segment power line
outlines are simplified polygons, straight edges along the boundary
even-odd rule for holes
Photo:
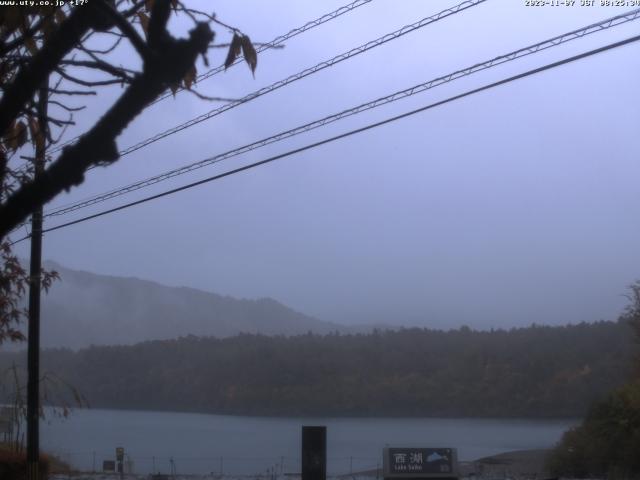
[[[357,0],[349,4],[341,7],[314,20],[308,22],[302,26],[291,30],[287,33],[279,36],[271,41],[256,48],[256,52],[260,53],[266,50],[282,45],[286,41],[298,35],[325,23],[368,3],[373,0]],[[225,65],[220,65],[197,77],[198,82],[209,78],[226,70]],[[167,93],[152,103],[156,103],[166,98],[173,96],[173,93]],[[242,63],[244,59],[237,58],[232,65]],[[183,91],[183,88],[178,91]]]
[[[148,197],[72,221],[43,230],[43,232],[50,232],[93,219],[138,205],[229,176],[299,153],[391,123],[417,114],[496,87],[583,59],[600,53],[627,45],[640,40],[640,34],[623,40],[554,62],[524,72],[465,92],[431,104],[350,131],[295,149],[219,174]],[[25,237],[11,243],[13,245],[30,237]]]
[[[223,113],[294,82],[360,54],[426,26],[484,2],[487,0],[465,0],[464,2],[418,21],[404,26],[397,30],[331,58],[274,83],[221,106],[181,124],[159,133],[127,148],[119,152],[120,156],[125,156],[158,141]],[[96,166],[92,166],[86,170],[93,170]]]
[[[487,0],[467,0],[453,7],[444,10],[436,14],[422,19],[412,24],[406,25],[395,31],[382,36],[334,57],[314,65],[286,78],[248,94],[241,98],[225,104],[204,114],[198,116],[188,121],[152,136],[119,152],[121,156],[129,154],[169,136],[179,132],[248,102],[330,67],[391,41],[445,18],[485,2]]]
[[[426,26],[445,18],[485,2],[487,0],[466,0],[454,6],[441,11],[436,14],[404,26],[393,32],[389,33],[313,66],[251,93],[239,99],[228,103],[177,126],[148,138],[119,152],[120,157],[126,155],[204,121],[280,88],[353,57]],[[97,166],[91,166],[86,171],[93,170]]]
[[[269,49],[278,47],[288,40],[327,22],[335,19],[358,8],[371,2],[373,0],[356,0],[322,16],[310,21],[299,27],[293,29],[286,33],[275,38],[266,44],[262,44],[255,49],[258,54]],[[197,76],[196,83],[207,79],[226,70],[223,64]],[[78,140],[81,136],[77,136],[57,146],[50,151],[53,153],[61,150],[66,146]],[[166,93],[150,104],[150,106],[160,101],[173,96],[173,93]],[[240,58],[237,58],[230,67],[244,61]],[[181,88],[175,94],[185,89]]]
[[[309,131],[380,106],[400,100],[461,78],[535,53],[585,36],[600,31],[640,18],[640,8],[632,11],[622,14],[517,50],[465,68],[374,100],[279,133],[243,146],[155,176],[134,183],[46,213],[45,217],[58,216],[108,200],[192,171],[248,152]]]

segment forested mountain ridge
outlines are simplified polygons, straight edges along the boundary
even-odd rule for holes
[[[147,340],[168,339],[189,335],[226,337],[243,333],[281,334],[290,335],[312,332],[322,334],[344,327],[316,319],[293,310],[270,298],[254,300],[240,299],[185,287],[169,287],[150,281],[134,278],[116,277],[69,269],[49,261],[45,268],[59,272],[60,278],[42,298],[42,342],[45,347],[61,347],[80,348],[92,345],[131,344]]]
[[[447,416],[526,417],[571,417],[583,415],[590,403],[626,381],[634,346],[628,325],[622,322],[599,322],[559,327],[533,327],[495,331],[473,331],[465,327],[447,332],[422,329],[376,332],[366,335],[304,335],[293,337],[252,335],[246,334],[224,339],[188,337],[175,340],[146,342],[130,346],[94,347],[75,352],[68,350],[43,351],[42,368],[56,373],[79,389],[94,407],[186,411],[251,415]],[[0,356],[0,367],[5,367],[22,356],[6,353]]]

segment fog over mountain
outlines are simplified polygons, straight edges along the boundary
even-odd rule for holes
[[[640,243],[640,177],[637,86],[639,42],[450,102],[409,117],[248,170],[45,235],[44,255],[72,268],[142,278],[243,298],[270,297],[314,317],[344,324],[382,322],[447,329],[466,324],[475,329],[508,328],[539,323],[554,325],[616,318],[624,307],[626,287],[640,277],[637,250]],[[82,184],[53,199],[44,209],[49,212],[201,161],[506,54],[620,14],[627,9],[616,6],[530,8],[522,1],[484,2],[331,66],[131,153],[106,168],[94,169]],[[264,147],[80,210],[46,223],[50,227],[194,182],[444,100],[458,94],[637,35],[638,22],[627,22],[462,78]],[[198,93],[236,100],[452,6],[456,2],[432,1],[376,1],[286,41],[286,48],[261,51],[255,78],[244,64],[197,84]],[[204,11],[215,9],[220,20],[237,27],[257,41],[266,42],[346,4],[343,0],[315,2],[200,2]],[[189,94],[178,94],[147,108],[116,140],[122,150],[219,107]],[[77,126],[68,129],[63,142],[85,132],[122,92],[116,86],[80,102],[88,108],[73,115]],[[171,21],[182,36],[193,27],[191,20],[174,14]],[[224,48],[209,51],[211,66],[225,63]],[[29,256],[29,242],[15,244],[16,254]],[[216,42],[229,42],[231,34],[221,27]],[[210,69],[199,62],[198,72]]]
[[[243,332],[253,333],[293,335],[310,331],[321,334],[346,329],[342,326],[319,320],[293,310],[271,298],[263,298],[255,300],[239,299],[185,287],[169,287],[147,280],[102,275],[69,269],[48,261],[45,268],[57,271],[61,277],[42,298],[42,343],[44,347],[65,347],[78,348],[91,345],[130,344],[146,340],[168,339],[189,335],[227,337]]]

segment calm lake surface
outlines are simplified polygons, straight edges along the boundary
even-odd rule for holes
[[[327,425],[328,473],[332,475],[373,469],[380,465],[384,446],[433,446],[458,448],[459,460],[470,460],[511,450],[547,448],[557,442],[566,429],[576,424],[578,420],[541,420],[398,418],[269,418],[180,413],[104,410],[75,410],[68,419],[51,419],[41,424],[41,441],[43,449],[55,454],[75,467],[83,470],[102,469],[102,460],[114,460],[116,446],[124,447],[136,473],[171,472],[172,460],[176,473],[223,473],[227,475],[264,473],[271,468],[277,473],[300,472],[301,429],[303,425]]]

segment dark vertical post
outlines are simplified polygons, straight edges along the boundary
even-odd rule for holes
[[[302,480],[326,480],[326,426],[302,426]]]
[[[42,254],[42,205],[32,213],[29,297],[28,342],[28,372],[27,395],[27,476],[28,480],[39,480],[39,417],[40,329],[41,258]],[[48,91],[48,77],[40,90],[38,96],[38,134],[43,137],[36,140],[35,164],[34,177],[39,176],[44,170],[46,147],[46,138]]]
[[[120,472],[120,479],[122,480],[124,477],[124,457],[125,453],[124,451],[124,447],[116,447],[116,452],[117,470],[119,474]]]

